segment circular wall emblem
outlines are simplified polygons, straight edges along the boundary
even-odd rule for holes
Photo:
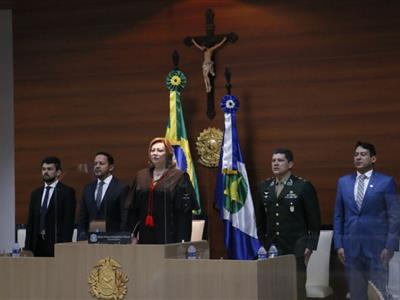
[[[218,166],[221,148],[223,136],[222,130],[215,128],[207,128],[201,132],[197,139],[196,146],[199,156],[199,162],[203,165],[209,167],[216,167]]]

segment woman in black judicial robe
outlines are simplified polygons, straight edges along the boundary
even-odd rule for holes
[[[192,210],[197,209],[197,203],[194,190],[188,174],[176,168],[176,164],[173,159],[173,149],[169,141],[164,138],[156,138],[151,141],[148,152],[150,163],[150,167],[139,171],[132,185],[127,202],[127,209],[126,227],[131,230],[134,230],[134,234],[138,233],[137,236],[139,244],[157,244],[172,243],[184,241],[190,241],[192,224]]]

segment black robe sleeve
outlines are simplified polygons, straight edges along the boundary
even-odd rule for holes
[[[127,195],[124,207],[124,211],[122,217],[123,218],[122,225],[122,230],[125,231],[132,232],[134,236],[136,236],[138,228],[139,216],[139,202],[137,198],[137,180],[135,179],[132,184]]]
[[[176,231],[174,239],[178,242],[183,240],[186,241],[190,241],[191,237],[192,225],[192,210],[197,210],[198,208],[195,191],[191,182],[188,174],[184,173],[181,179],[177,182],[175,197],[174,201],[175,211],[174,218],[175,216]]]

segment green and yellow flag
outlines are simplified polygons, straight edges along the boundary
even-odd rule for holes
[[[199,209],[192,212],[197,215],[202,213],[198,183],[193,162],[192,159],[185,125],[182,106],[180,96],[182,91],[186,85],[187,81],[186,77],[183,72],[176,69],[167,74],[166,85],[170,92],[170,114],[165,137],[170,141],[174,149],[175,158],[179,169],[187,172],[190,177],[192,183],[195,191]]]

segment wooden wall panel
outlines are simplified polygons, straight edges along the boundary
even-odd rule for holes
[[[295,173],[312,181],[317,188],[322,208],[323,223],[331,224],[337,178],[352,170],[352,148],[357,139],[371,140],[377,146],[379,158],[377,166],[382,171],[398,177],[400,167],[395,155],[400,152],[398,117],[400,110],[398,98],[400,90],[400,20],[397,14],[400,4],[395,1],[282,1],[275,3],[260,1],[121,1],[88,3],[77,1],[56,2],[52,1],[14,1],[15,108],[16,132],[16,219],[19,224],[26,221],[30,191],[40,184],[40,160],[51,153],[61,157],[65,171],[64,181],[75,187],[79,196],[83,187],[93,177],[78,170],[80,164],[91,164],[95,152],[102,150],[110,151],[116,158],[116,175],[129,183],[138,169],[146,166],[146,150],[149,139],[164,134],[168,113],[168,92],[164,85],[165,78],[172,66],[170,55],[175,48],[181,55],[180,67],[190,79],[182,97],[193,157],[197,159],[194,142],[201,131],[210,126],[223,128],[223,116],[218,107],[219,99],[225,94],[223,69],[230,66],[232,73],[233,92],[242,102],[237,116],[239,134],[253,191],[259,182],[270,175],[269,160],[273,149],[280,146],[290,147],[295,153]],[[201,71],[202,55],[198,49],[185,47],[182,42],[184,36],[205,34],[204,13],[208,7],[214,8],[217,33],[236,32],[239,36],[238,43],[225,45],[218,53],[216,59],[216,118],[211,121],[206,118],[206,102]],[[197,164],[202,200],[208,212],[210,240],[213,258],[224,255],[222,226],[213,207],[213,200],[216,171]]]

